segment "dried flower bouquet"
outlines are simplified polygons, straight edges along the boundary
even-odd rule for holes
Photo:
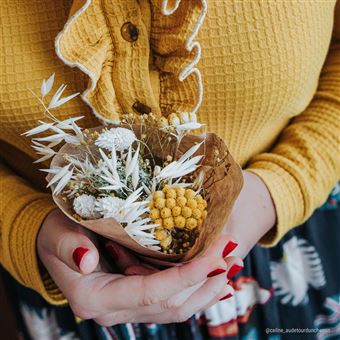
[[[239,166],[234,162],[222,140],[214,134],[206,134],[201,136],[189,135],[190,131],[201,127],[194,114],[182,113],[158,119],[151,114],[142,116],[128,115],[124,116],[120,125],[106,126],[82,130],[77,123],[82,117],[69,118],[61,122],[50,112],[78,94],[61,98],[65,86],[63,85],[56,91],[49,104],[45,104],[45,98],[52,88],[54,79],[53,74],[47,81],[43,81],[40,101],[44,107],[48,121],[39,121],[39,126],[24,134],[32,137],[33,148],[42,156],[37,162],[42,162],[53,157],[50,168],[41,170],[48,173],[48,187],[52,188],[54,201],[66,215],[91,230],[115,241],[148,258],[170,261],[183,261],[188,260],[202,253],[220,232],[224,225],[242,185],[242,176]],[[45,133],[43,137],[34,137],[41,133]]]

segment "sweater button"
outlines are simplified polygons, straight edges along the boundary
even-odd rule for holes
[[[121,34],[124,40],[128,41],[129,42],[133,42],[137,40],[139,35],[139,28],[130,22],[126,22],[121,28]]]
[[[132,108],[138,113],[143,114],[149,114],[151,112],[151,108],[144,104],[138,101],[137,101],[133,104]]]

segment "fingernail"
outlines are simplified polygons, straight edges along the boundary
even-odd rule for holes
[[[234,295],[230,293],[229,292],[226,296],[222,297],[219,301],[222,301],[228,299]]]
[[[208,278],[213,277],[222,273],[226,272],[226,270],[222,268],[218,268],[214,270],[207,275]]]
[[[115,261],[118,261],[118,257],[119,258],[117,250],[111,245],[110,245],[106,247],[109,252]]]
[[[223,251],[223,255],[222,253],[223,258],[230,254],[238,245],[239,244],[232,241],[229,241],[225,247]]]
[[[233,265],[230,269],[227,274],[227,278],[230,279],[236,275],[242,268],[243,270],[243,266],[241,266],[234,264],[236,265]]]
[[[75,263],[78,267],[79,268],[80,268],[80,264],[83,257],[89,250],[88,248],[80,247],[79,247],[75,249],[72,256]]]

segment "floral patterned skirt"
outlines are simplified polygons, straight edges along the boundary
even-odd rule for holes
[[[268,249],[256,246],[245,259],[245,267],[233,280],[235,293],[232,298],[220,302],[204,312],[193,317],[185,323],[164,325],[150,324],[127,324],[110,327],[102,327],[91,321],[77,322],[69,307],[57,307],[49,305],[36,293],[21,286],[0,268],[8,293],[16,312],[21,338],[37,340],[62,339],[101,340],[112,339],[147,339],[151,340],[166,339],[186,340],[213,339],[268,339],[272,340],[285,339],[340,339],[340,188],[338,184],[324,206],[318,209],[307,222],[289,232],[276,247]]]

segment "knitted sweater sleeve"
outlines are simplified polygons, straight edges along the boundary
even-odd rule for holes
[[[37,191],[21,178],[13,173],[10,169],[3,164],[0,164],[0,263],[17,281],[26,286],[35,290],[45,298],[48,302],[56,304],[64,303],[65,299],[47,274],[40,270],[39,260],[36,254],[36,238],[40,227],[44,219],[51,210],[55,208],[52,200],[51,195]]]
[[[336,14],[334,29],[334,35],[327,58],[321,73],[318,88],[309,106],[284,129],[278,141],[270,151],[256,156],[250,161],[248,170],[258,175],[266,184],[272,196],[277,211],[277,224],[263,238],[260,243],[265,246],[275,245],[289,229],[302,223],[311,215],[314,209],[321,205],[326,199],[332,187],[340,179],[340,163],[339,159],[340,141],[340,34],[339,30],[340,24],[340,10],[339,5]]]

